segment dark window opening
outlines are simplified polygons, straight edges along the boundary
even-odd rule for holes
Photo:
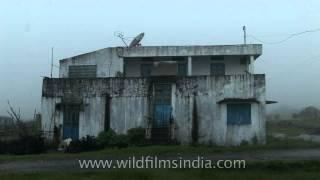
[[[241,56],[240,63],[242,65],[247,65],[248,63],[248,57],[247,56],[243,56],[242,58]]]
[[[142,64],[141,67],[141,76],[144,77],[150,77],[151,76],[152,64]]]
[[[214,61],[223,61],[224,60],[224,56],[211,56],[210,59]]]
[[[185,59],[185,57],[181,56],[174,56],[170,58],[174,61],[184,61]]]
[[[225,64],[223,63],[212,63],[211,66],[211,75],[225,75]]]
[[[144,61],[153,61],[155,59],[152,57],[142,57],[141,60]]]
[[[230,125],[240,125],[251,124],[251,104],[249,103],[237,103],[233,104],[227,104],[227,124]]]
[[[186,76],[187,74],[187,64],[185,63],[178,63],[177,66],[177,75],[180,76]]]

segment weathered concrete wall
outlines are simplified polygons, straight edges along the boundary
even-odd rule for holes
[[[122,60],[119,56],[119,49],[117,48],[106,48],[104,49],[103,49],[88,53],[61,60],[60,59],[60,64],[59,77],[62,78],[67,78],[68,76],[68,69],[70,65],[97,65],[97,77],[115,77],[117,73],[118,72],[122,72],[121,66]]]
[[[264,75],[234,75],[232,76],[213,76],[193,77],[183,78],[177,82],[175,102],[174,103],[175,108],[174,118],[178,128],[176,133],[181,143],[189,143],[191,140],[192,118],[192,111],[194,107],[194,101],[196,101],[197,111],[197,118],[199,130],[199,143],[212,143],[220,145],[238,145],[244,140],[251,142],[256,137],[259,143],[265,143],[265,79]],[[248,99],[252,98],[257,99],[258,103],[252,103],[251,115],[252,123],[249,125],[227,125],[227,121],[226,104],[222,104],[216,103],[225,98],[233,98]]]
[[[144,121],[148,111],[147,100],[148,88],[147,79],[140,79],[136,78],[128,79],[117,78],[80,79],[56,78],[58,79],[44,79],[43,83],[42,100],[42,127],[44,131],[53,131],[54,125],[58,126],[63,124],[63,111],[56,108],[56,105],[61,102],[63,98],[77,97],[84,101],[84,109],[80,111],[79,120],[79,136],[83,137],[87,135],[91,135],[96,136],[100,132],[104,130],[105,116],[106,94],[108,94],[111,98],[110,126],[118,133],[125,133],[127,129],[146,125]]]
[[[111,103],[111,129],[113,129],[118,133],[120,133],[125,134],[128,129],[138,127],[147,127],[147,121],[146,117],[147,117],[149,112],[147,111],[149,110],[147,97],[114,97],[116,98],[112,98]]]
[[[175,135],[178,141],[182,143],[190,143],[191,139],[193,115],[195,105],[197,111],[198,133],[199,143],[212,143],[220,145],[239,145],[243,140],[252,141],[255,136],[260,143],[265,143],[265,79],[264,75],[233,75],[231,76],[210,76],[178,77],[173,85],[172,92],[172,101],[174,121],[177,127]],[[54,124],[58,125],[63,124],[63,112],[56,109],[56,104],[61,102],[65,97],[78,97],[82,99],[85,105],[83,110],[80,114],[80,137],[88,135],[96,135],[104,129],[104,119],[106,94],[109,94],[111,98],[111,110],[110,114],[111,128],[118,133],[126,133],[127,130],[134,127],[147,127],[146,117],[149,116],[149,100],[151,96],[151,83],[150,79],[140,78],[108,78],[86,79],[70,79],[66,78],[56,79],[50,79],[46,78],[43,82],[42,104],[43,130],[49,131],[53,130]],[[256,99],[258,103],[252,103],[252,112],[251,116],[252,122],[250,125],[227,125],[226,110],[226,104],[219,104],[218,102],[226,98]]]

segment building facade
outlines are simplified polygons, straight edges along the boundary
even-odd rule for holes
[[[125,134],[129,128],[141,127],[146,129],[146,137],[157,142],[163,142],[175,141],[183,144],[194,143],[224,145],[238,145],[245,141],[252,142],[265,143],[266,93],[264,74],[254,74],[254,62],[262,53],[262,44],[247,44],[244,45],[190,46],[142,46],[129,48],[125,47],[117,47],[107,48],[61,60],[60,65],[59,78],[44,78],[42,93],[42,128],[44,132],[59,131],[60,139],[71,138],[76,139],[89,135],[96,136],[101,132],[111,128],[117,133]],[[47,139],[53,139],[52,133],[47,133]]]

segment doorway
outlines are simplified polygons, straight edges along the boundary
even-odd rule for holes
[[[78,105],[65,105],[63,116],[63,139],[71,138],[72,140],[79,139],[79,118],[80,106]]]
[[[169,83],[155,83],[154,86],[154,118],[153,127],[158,128],[164,128],[169,126],[170,124],[170,120],[172,111],[171,102],[171,84]]]

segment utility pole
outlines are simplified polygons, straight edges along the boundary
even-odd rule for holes
[[[51,53],[51,73],[50,77],[52,78],[53,68],[53,48],[52,46]]]
[[[246,44],[246,26],[243,26],[244,38],[244,44]]]

